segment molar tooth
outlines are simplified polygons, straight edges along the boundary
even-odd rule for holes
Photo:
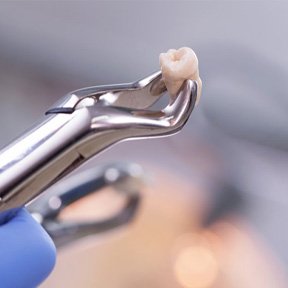
[[[167,53],[161,53],[159,59],[162,72],[162,76],[168,91],[173,102],[180,88],[185,80],[189,79],[197,81],[198,87],[196,104],[198,104],[200,98],[202,87],[202,82],[199,76],[198,60],[196,55],[192,48],[184,47],[177,50],[173,49],[168,50]]]

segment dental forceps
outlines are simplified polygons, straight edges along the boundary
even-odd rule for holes
[[[140,190],[145,184],[145,178],[143,170],[140,166],[134,163],[115,163],[93,168],[77,174],[54,186],[29,204],[28,209],[32,216],[41,224],[51,237],[57,247],[68,244],[89,235],[94,235],[117,228],[126,224],[133,220],[140,204],[141,200]],[[101,220],[97,219],[87,220],[60,220],[59,216],[64,209],[92,194],[101,192],[108,187],[112,188],[117,194],[125,199],[123,207],[109,217]]]
[[[120,141],[133,138],[143,138],[169,135],[178,132],[184,125],[188,119],[194,107],[197,95],[197,83],[191,80],[185,80],[175,100],[171,101],[164,109],[157,111],[150,110],[152,106],[166,91],[162,78],[161,72],[157,72],[139,81],[128,84],[98,86],[81,89],[69,93],[62,99],[46,112],[46,117],[37,125],[0,152],[0,212],[5,210],[24,205],[84,162],[88,159],[114,144]]]

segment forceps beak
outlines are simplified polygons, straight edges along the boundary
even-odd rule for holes
[[[162,79],[162,73],[159,71],[140,80],[130,83],[107,85],[102,85],[89,87],[76,90],[69,93],[46,112],[46,114],[51,114],[62,113],[71,114],[78,108],[79,108],[95,105],[96,102],[100,101],[105,102],[106,105],[111,105],[119,107],[126,107],[132,109],[145,109],[151,107],[163,94],[166,90],[166,87]]]
[[[113,94],[114,98],[112,97],[113,101],[110,102],[111,105],[121,107],[126,107],[132,109],[146,109],[150,107],[161,97],[162,97],[164,92],[166,92],[166,87],[162,79],[162,75],[160,71],[149,75],[149,76],[130,84],[130,87],[134,87],[132,89],[127,87],[126,86],[126,90],[119,90],[118,94],[116,91]],[[109,103],[107,95],[102,97]]]

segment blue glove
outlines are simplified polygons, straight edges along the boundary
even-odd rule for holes
[[[0,288],[35,288],[49,275],[55,265],[56,255],[56,249],[51,239],[45,231],[24,208],[18,208],[0,214]]]

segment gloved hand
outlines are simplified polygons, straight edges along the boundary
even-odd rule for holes
[[[45,231],[24,208],[16,208],[0,214],[0,288],[35,288],[48,276],[54,267],[56,256],[56,249],[51,239]]]

